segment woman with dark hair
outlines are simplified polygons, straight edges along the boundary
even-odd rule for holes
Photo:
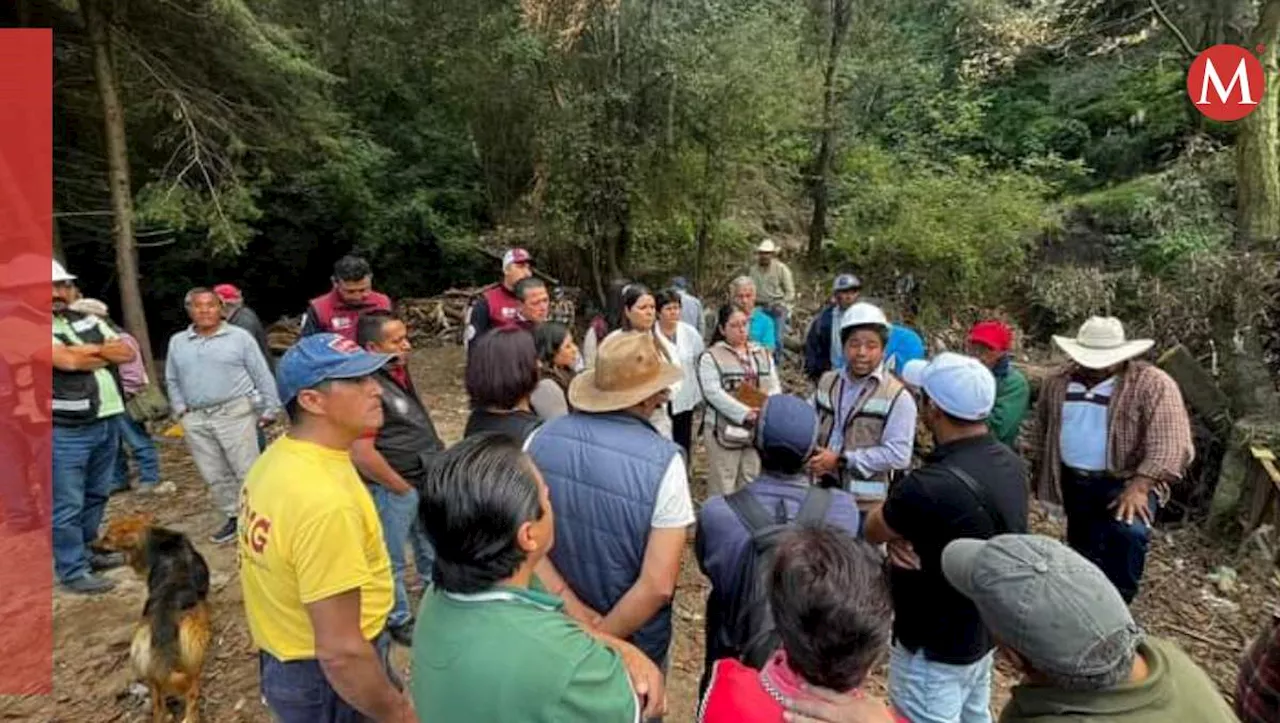
[[[711,346],[698,359],[698,378],[703,399],[707,404],[705,420],[705,444],[708,456],[708,484],[712,494],[729,494],[759,474],[759,458],[752,445],[752,432],[764,397],[782,392],[770,352],[749,339],[749,318],[739,307],[726,304],[719,309]]]
[[[554,516],[546,484],[530,458],[513,441],[498,434],[483,434],[464,440],[435,458],[427,470],[420,507],[420,522],[435,544],[435,585],[423,598],[414,637],[411,690],[418,718],[435,723],[533,723],[541,721],[631,723],[643,715],[661,715],[666,702],[660,672],[636,647],[601,633],[590,632],[564,612],[564,600],[545,589],[536,574],[554,543]]]
[[[464,432],[466,437],[485,432],[499,432],[522,444],[541,422],[531,409],[530,398],[539,380],[537,354],[533,338],[527,331],[516,327],[504,327],[489,331],[473,343],[469,351],[465,376],[465,386],[469,396],[472,410]]]
[[[545,422],[568,413],[570,409],[567,397],[569,385],[575,374],[575,366],[579,357],[578,348],[568,327],[558,322],[544,322],[534,329],[534,341],[538,356],[540,378],[530,398],[532,410]]]
[[[621,298],[623,315],[621,327],[609,335],[605,340],[626,333],[636,332],[654,335],[658,348],[667,361],[680,367],[680,359],[673,343],[659,332],[657,322],[657,304],[655,295],[644,284],[634,283],[627,286],[623,289]],[[665,438],[673,440],[673,427],[668,405],[663,405],[656,410],[649,420],[653,427]],[[677,384],[670,389],[673,397],[679,392],[681,385]]]
[[[770,608],[781,647],[760,671],[729,657],[716,662],[700,711],[699,723],[748,723],[782,721],[785,710],[783,700],[793,705],[825,700],[811,689],[820,688],[853,697],[861,697],[859,688],[888,648],[891,635],[892,604],[879,553],[871,545],[827,525],[789,529],[777,543],[767,585]],[[879,702],[868,700],[863,720],[906,722]]]
[[[697,359],[704,350],[703,340],[697,329],[681,320],[683,309],[683,298],[679,291],[673,288],[659,293],[657,297],[658,321],[654,333],[674,355],[685,374],[684,381],[672,395],[668,410],[672,423],[672,439],[685,450],[686,460],[690,457],[692,450],[693,412],[701,401],[697,379]]]

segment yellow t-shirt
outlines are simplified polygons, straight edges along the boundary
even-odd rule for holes
[[[355,470],[348,453],[285,437],[272,444],[252,467],[242,488],[239,514],[238,547],[241,584],[250,631],[256,646],[283,661],[315,658],[314,632],[305,605],[357,588],[361,594],[361,631],[371,640],[384,629],[393,601],[393,577],[381,526],[371,496]]]

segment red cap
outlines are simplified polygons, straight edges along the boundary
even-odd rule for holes
[[[239,289],[235,285],[225,283],[214,286],[213,290],[216,295],[225,302],[230,302],[242,300],[242,295]]]
[[[990,320],[977,323],[971,330],[968,337],[968,341],[983,344],[997,351],[1006,352],[1011,349],[1013,338],[1013,331],[1009,326],[999,321]]]

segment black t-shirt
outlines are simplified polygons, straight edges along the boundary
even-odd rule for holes
[[[518,444],[523,445],[530,433],[540,425],[542,420],[531,412],[520,410],[502,413],[479,409],[472,411],[464,431],[464,438],[487,432],[494,432],[504,434]]]
[[[922,563],[918,572],[890,566],[890,580],[895,612],[894,638],[911,652],[923,648],[928,659],[938,662],[961,665],[976,662],[994,647],[974,605],[946,582],[940,567],[942,548],[959,537],[986,539],[1002,533],[1026,533],[1028,509],[1026,473],[1022,460],[1011,450],[990,434],[939,445],[927,459],[926,464],[892,486],[883,508],[884,519],[888,526],[911,542]],[[992,519],[977,498],[957,476],[946,469],[947,464],[963,470],[988,489],[987,499],[997,508],[1005,526]]]

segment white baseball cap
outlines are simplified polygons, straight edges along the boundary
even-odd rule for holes
[[[76,280],[76,276],[68,273],[61,263],[56,260],[52,260],[52,282],[56,283]]]
[[[914,360],[904,365],[901,376],[904,382],[912,387],[921,388],[933,403],[951,416],[968,421],[981,421],[989,416],[994,405],[996,394],[996,382],[990,370],[977,359],[952,352],[943,352],[925,364],[922,360]]]

